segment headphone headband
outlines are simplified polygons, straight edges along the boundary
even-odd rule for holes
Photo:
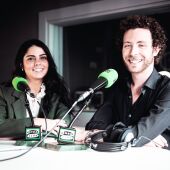
[[[127,128],[120,122],[116,123],[118,124],[113,125],[109,125],[106,129],[107,130],[101,130],[103,131],[96,132],[90,135],[89,136],[90,139],[87,144],[89,145],[89,147],[95,150],[100,151],[111,151],[109,152],[118,151],[122,151],[126,149],[130,146],[132,146],[133,141],[134,137],[133,133],[131,128]]]
[[[103,138],[103,131],[99,131],[101,132],[98,132],[91,136],[91,140],[89,144],[89,147],[92,149],[99,151],[107,151],[111,152],[116,151],[122,151],[126,149],[130,146],[130,142],[116,142],[118,143],[105,142],[101,141]]]

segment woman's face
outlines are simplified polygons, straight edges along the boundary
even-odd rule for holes
[[[30,47],[26,53],[23,58],[23,68],[25,72],[26,76],[26,78],[30,81],[40,80],[42,82],[45,75],[47,74],[49,65],[47,58],[47,56],[42,48],[34,45]]]

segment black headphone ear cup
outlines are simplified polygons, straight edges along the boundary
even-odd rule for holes
[[[104,142],[113,142],[111,143],[115,142],[113,143],[124,142],[128,142],[132,140],[133,136],[133,134],[131,128],[127,128],[122,122],[118,122],[114,125],[112,124],[107,127],[105,132],[103,132],[103,138]],[[127,137],[128,134],[128,139]]]
[[[124,142],[126,137],[128,133],[128,130],[123,130],[119,137],[120,142]]]
[[[103,134],[103,138],[105,142],[115,142],[115,143],[123,141],[122,140],[122,135],[124,132],[124,130],[120,128],[118,128],[111,126],[113,127],[111,127]]]
[[[112,131],[111,136],[112,142],[121,142],[122,130],[123,129],[116,128]]]

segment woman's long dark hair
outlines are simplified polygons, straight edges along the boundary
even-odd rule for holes
[[[23,58],[26,53],[30,47],[34,45],[39,47],[42,48],[47,56],[47,58],[49,65],[48,71],[46,75],[43,79],[43,83],[45,84],[46,90],[46,94],[43,100],[43,106],[46,111],[49,111],[50,108],[52,103],[49,102],[52,97],[52,96],[54,93],[60,96],[60,101],[64,104],[69,107],[70,105],[69,95],[68,91],[69,92],[63,79],[57,72],[57,69],[51,54],[48,47],[41,41],[37,39],[31,39],[26,41],[20,46],[20,47],[16,55],[15,62],[15,66],[12,77],[13,78],[17,76],[23,77],[26,78],[25,72],[22,70],[23,62]]]

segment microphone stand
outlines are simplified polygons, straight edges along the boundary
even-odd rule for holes
[[[35,126],[32,112],[31,111],[29,102],[26,94],[28,93],[25,91],[25,105],[31,120],[31,124],[32,123],[31,127],[25,127],[25,140],[28,141],[35,141],[39,140],[37,141],[41,140],[41,126]],[[35,97],[34,94],[30,94],[34,97]]]
[[[74,103],[71,107],[60,120],[60,121],[55,124],[51,129],[51,130],[47,132],[43,138],[33,146],[30,150],[37,147],[39,145],[50,135],[56,126],[58,126],[59,123],[63,120],[64,120],[64,119],[71,111],[77,104],[77,101],[75,102]]]
[[[51,129],[51,130],[47,132],[49,133],[46,133],[44,137],[36,144],[34,146],[32,149],[36,147],[42,143],[52,132],[57,125],[58,127],[58,125],[61,121],[65,119],[65,118],[77,104],[78,102],[79,101],[75,101],[71,107],[60,120],[60,121],[55,124]],[[74,119],[76,119],[81,113],[84,109],[90,102],[93,95],[89,98],[88,102],[87,100],[85,105],[81,110],[76,116]],[[71,125],[73,124],[71,123],[70,123]]]

